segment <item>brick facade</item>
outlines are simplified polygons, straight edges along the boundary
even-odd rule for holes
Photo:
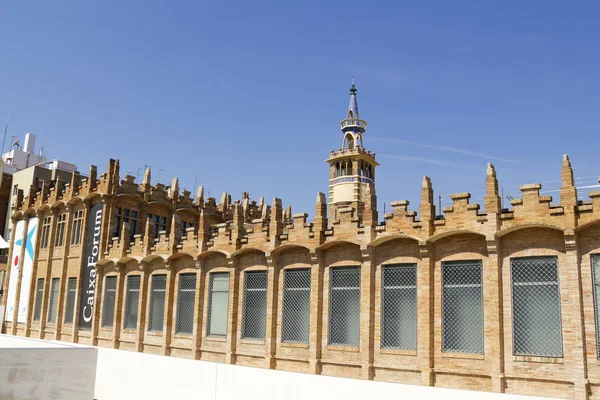
[[[596,337],[591,255],[600,253],[600,192],[590,192],[591,201],[578,202],[569,159],[563,158],[561,204],[551,205],[552,198],[539,196],[541,185],[523,185],[523,197],[512,201],[511,210],[500,210],[495,168],[488,166],[485,214],[469,201],[469,193],[453,195],[454,206],[443,209],[444,217],[436,219],[430,179],[424,178],[419,219],[404,200],[392,203],[394,212],[384,215],[384,224],[356,218],[352,208],[338,214],[339,219],[327,222],[325,196],[318,194],[314,221],[309,223],[306,214],[290,214],[276,198],[271,206],[247,198],[232,203],[226,193],[219,204],[212,198],[204,199],[202,188],[194,201],[188,192],[179,193],[176,179],[169,188],[149,185],[149,171],[141,185],[134,184],[132,176],[119,181],[119,162],[111,160],[107,173],[97,178],[94,166],[86,179],[76,175],[64,190],[45,188],[24,198],[22,193],[13,219],[50,218],[49,245],[42,249],[38,236],[27,324],[6,323],[3,331],[17,335],[62,340],[123,349],[250,366],[319,374],[466,389],[574,398],[600,398],[600,369]],[[513,356],[510,259],[516,257],[557,256],[559,270],[563,357]],[[451,353],[442,351],[442,318],[441,263],[458,260],[481,260],[483,271],[484,354]],[[417,264],[418,345],[416,350],[387,349],[381,347],[381,273],[385,264]],[[91,204],[104,203],[101,243],[101,258],[97,265],[96,294],[92,330],[78,329],[77,312],[73,324],[64,324],[67,278],[81,278],[84,241],[71,245],[74,215],[81,209],[84,213],[83,238],[87,232],[87,214]],[[357,347],[328,345],[330,269],[343,266],[360,266],[360,341]],[[308,268],[311,272],[309,344],[281,342],[283,271],[295,268]],[[266,330],[265,340],[241,339],[244,274],[256,270],[268,271]],[[229,307],[226,337],[207,337],[208,278],[213,271],[230,273]],[[175,333],[178,278],[183,272],[196,274],[193,334]],[[158,274],[167,275],[163,332],[148,332],[151,276]],[[123,329],[127,276],[140,275],[141,279],[137,329]],[[100,327],[103,304],[103,286],[106,276],[117,276],[114,322],[111,328]],[[52,278],[60,278],[60,292],[56,323],[48,323],[49,293]],[[37,278],[44,278],[44,294],[40,321],[32,321]],[[115,228],[119,208],[138,211],[134,233],[126,222]],[[55,247],[58,215],[66,214],[64,245]],[[166,219],[166,228],[155,237],[155,222],[148,214]],[[365,210],[375,208],[367,202]]]
[[[330,152],[330,185],[334,185],[336,164],[341,158],[355,176],[364,165],[371,166],[367,179],[355,181],[347,201],[327,205],[324,193],[318,193],[313,223],[307,221],[307,214],[292,214],[276,197],[270,206],[262,200],[252,202],[246,193],[239,202],[224,192],[218,204],[215,198],[205,198],[202,186],[193,200],[189,191],[179,191],[177,178],[168,186],[150,184],[150,170],[139,185],[131,175],[120,181],[118,161],[110,160],[107,172],[98,177],[94,165],[86,178],[75,173],[69,184],[18,194],[12,221],[39,217],[39,225],[27,323],[4,323],[3,332],[15,335],[67,341],[156,354],[298,372],[463,389],[581,399],[600,398],[600,364],[597,340],[592,255],[600,255],[600,191],[592,192],[588,201],[579,201],[568,156],[562,160],[560,202],[554,205],[550,196],[540,196],[541,184],[521,186],[522,198],[511,200],[512,209],[501,209],[495,168],[488,164],[483,214],[478,204],[471,204],[469,192],[452,195],[453,204],[437,216],[431,179],[424,177],[419,215],[408,208],[408,201],[391,202],[393,210],[378,221],[374,183],[375,155],[359,147]],[[514,257],[554,256],[558,261],[562,357],[514,355],[511,261]],[[477,353],[443,351],[443,320],[442,269],[445,262],[470,260],[482,263],[483,352]],[[382,268],[394,264],[416,264],[417,346],[413,349],[382,347]],[[329,344],[331,307],[330,271],[343,267],[360,267],[359,339],[357,347]],[[91,228],[86,224],[91,205],[104,204],[91,329],[80,329],[77,310],[72,323],[64,323],[68,278],[77,278],[76,306],[81,292],[85,239]],[[310,270],[309,343],[282,342],[282,315],[285,270],[300,269]],[[244,278],[251,271],[267,271],[265,340],[241,338],[244,321]],[[208,335],[211,275],[220,272],[229,274],[226,335]],[[180,274],[196,274],[192,333],[181,334],[176,329]],[[165,275],[163,331],[149,331],[152,276]],[[125,329],[128,277],[139,275],[140,282],[137,309],[137,329]],[[101,326],[106,299],[104,288],[106,277],[116,277],[113,326]],[[60,279],[56,324],[48,322],[51,279]],[[34,321],[37,281],[44,278],[41,317]],[[83,210],[82,240],[73,242],[75,215]],[[56,246],[59,217],[65,220],[63,245]],[[49,221],[48,246],[42,246],[43,220]],[[330,200],[336,196],[330,189]]]

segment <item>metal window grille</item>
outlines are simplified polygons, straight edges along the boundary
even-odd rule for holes
[[[227,331],[229,292],[229,283],[230,275],[227,271],[220,273],[210,273],[210,289],[208,303],[207,330],[207,335],[214,336],[219,336],[226,337]]]
[[[84,212],[83,210],[79,210],[75,212],[73,222],[73,229],[71,240],[71,245],[81,244],[81,238],[83,222],[83,216]]]
[[[562,357],[562,336],[558,274],[558,263],[556,257],[511,258],[512,292],[513,320],[513,355],[542,356],[551,356]]]
[[[55,323],[56,321],[57,314],[58,298],[59,290],[60,278],[53,278],[51,281],[51,286],[49,303],[48,314],[48,323]]]
[[[484,354],[484,331],[482,285],[482,265],[480,261],[443,262],[442,269],[443,291],[442,295],[443,317],[443,336],[442,351],[449,352]]]
[[[597,355],[600,359],[600,314],[599,316],[600,308],[600,254],[591,255],[592,269],[594,302],[595,310],[596,335],[597,343]]]
[[[338,267],[330,269],[330,291],[329,314],[329,345],[358,346],[360,337],[360,267]]]
[[[133,276],[128,276],[127,282],[126,301],[125,314],[124,329],[137,329],[138,311],[139,298],[140,286],[140,275],[135,275]]]
[[[73,323],[73,319],[75,306],[76,288],[77,284],[77,278],[68,278],[67,290],[66,305],[65,312],[64,323]]]
[[[36,295],[35,300],[34,311],[33,320],[35,321],[39,321],[41,317],[41,309],[43,297],[44,287],[44,279],[42,278],[38,278],[37,283]]]
[[[117,276],[109,276],[105,278],[104,297],[103,301],[102,320],[101,327],[113,327],[114,321],[114,314],[115,308],[116,294]]]
[[[381,348],[391,348],[417,350],[417,290],[416,281],[417,267],[414,263],[409,265],[394,265],[384,266],[382,271],[381,338]]]
[[[58,216],[57,224],[57,227],[55,243],[55,247],[59,247],[63,246],[65,229],[67,213],[64,213]]]
[[[166,292],[166,275],[152,275],[151,286],[150,309],[148,324],[148,331],[156,331],[160,332],[163,330],[165,298]]]
[[[193,334],[195,300],[196,288],[196,274],[192,273],[187,274],[179,274],[179,283],[177,300],[176,333]]]
[[[242,338],[261,339],[265,339],[266,327],[266,306],[267,284],[267,271],[251,271],[245,273],[244,284],[243,315],[243,321]]]
[[[289,269],[284,271],[284,283],[282,319],[282,342],[287,342],[308,343],[309,338],[310,306],[311,274],[310,269]]]

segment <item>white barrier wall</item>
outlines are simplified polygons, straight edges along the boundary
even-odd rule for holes
[[[189,400],[211,399],[224,400],[275,400],[284,399],[289,400],[324,399],[365,400],[374,398],[391,399],[418,399],[437,398],[463,400],[487,399],[494,400],[544,399],[540,397],[532,397],[407,385],[304,374],[205,362],[110,349],[98,348],[98,362],[95,397],[98,400],[161,400],[166,399]]]
[[[96,371],[97,349],[93,347],[76,345],[60,342],[51,342],[7,335],[0,335],[0,399],[57,400],[93,400]]]

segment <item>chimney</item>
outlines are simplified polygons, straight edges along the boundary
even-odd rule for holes
[[[23,149],[25,152],[34,153],[35,142],[36,140],[36,135],[31,133],[27,133],[25,136],[24,148]]]

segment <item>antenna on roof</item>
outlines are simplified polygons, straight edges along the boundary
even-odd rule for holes
[[[164,169],[160,169],[159,167],[159,171],[157,183],[160,183],[160,176],[162,171],[166,171],[165,172],[167,171]]]
[[[4,134],[2,148],[2,152],[0,155],[4,154],[4,149],[5,143],[8,127],[9,119],[10,115],[10,111],[9,110],[6,121]]]

